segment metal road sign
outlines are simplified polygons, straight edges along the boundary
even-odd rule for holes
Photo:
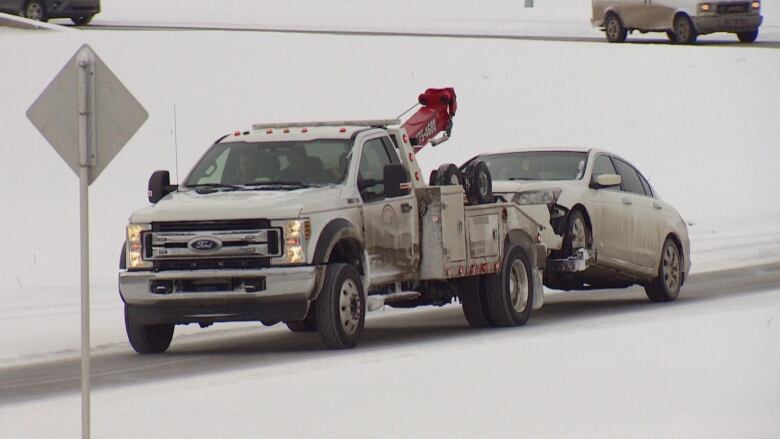
[[[94,181],[148,117],[147,112],[90,47],[85,44],[72,57],[26,112],[29,119],[77,175],[81,165],[79,157],[79,113],[87,113],[87,128],[89,184]],[[86,102],[79,102],[80,87],[86,87]],[[92,76],[86,82],[78,80],[81,75]],[[82,68],[79,63],[86,63]]]
[[[27,111],[27,116],[71,168],[79,176],[80,190],[81,317],[81,350],[82,438],[90,438],[90,377],[89,264],[88,187],[94,181],[149,116],[144,109],[89,46],[84,44],[67,63]]]

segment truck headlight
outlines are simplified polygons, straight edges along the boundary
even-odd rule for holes
[[[307,262],[307,249],[309,240],[311,236],[311,223],[309,219],[297,219],[295,220],[289,220],[282,222],[283,236],[283,252],[282,257],[279,261],[280,264],[299,264]]]
[[[144,269],[152,267],[152,262],[144,260],[144,253],[143,244],[145,233],[151,230],[151,226],[148,224],[128,224],[126,231],[126,265],[128,269]]]
[[[751,3],[752,8],[756,10],[760,9],[761,3],[759,1],[755,1]]]
[[[525,191],[516,193],[512,199],[514,203],[521,205],[550,204],[557,202],[557,200],[560,194],[561,190],[560,188],[554,188],[552,189],[537,190]]]
[[[703,12],[710,12],[712,9],[712,5],[709,3],[700,3],[698,6],[700,11]]]

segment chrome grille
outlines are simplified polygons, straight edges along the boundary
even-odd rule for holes
[[[751,7],[750,3],[746,2],[740,2],[736,3],[717,4],[717,14],[740,14],[749,12]]]

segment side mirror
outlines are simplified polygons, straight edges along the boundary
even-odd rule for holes
[[[391,198],[409,194],[411,191],[410,179],[406,169],[401,163],[385,165],[383,170],[384,182],[384,191],[386,197]]]
[[[178,185],[170,185],[170,179],[169,172],[165,170],[157,170],[151,176],[148,185],[148,198],[151,203],[155,204],[166,195],[174,191],[178,188]]]
[[[622,180],[621,176],[616,174],[602,174],[597,176],[591,184],[591,187],[597,189],[607,187],[619,186]]]

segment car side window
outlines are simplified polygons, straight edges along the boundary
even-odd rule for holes
[[[379,199],[384,196],[384,186],[382,182],[384,170],[384,166],[391,163],[385,146],[380,138],[365,141],[362,152],[360,161],[358,177],[358,185],[361,195],[365,201],[369,201]]]
[[[600,155],[595,158],[592,174],[592,180],[590,181],[595,181],[599,175],[608,174],[618,174],[611,160],[608,156],[604,155]],[[613,187],[608,187],[602,189],[606,190],[620,190],[617,186]]]
[[[646,195],[637,171],[630,165],[619,159],[615,158],[614,162],[618,172],[621,177],[623,190],[629,192],[641,195]]]
[[[655,195],[649,183],[644,177],[641,173],[637,172],[641,181],[642,184],[645,191],[645,194],[651,197],[655,197]]]

